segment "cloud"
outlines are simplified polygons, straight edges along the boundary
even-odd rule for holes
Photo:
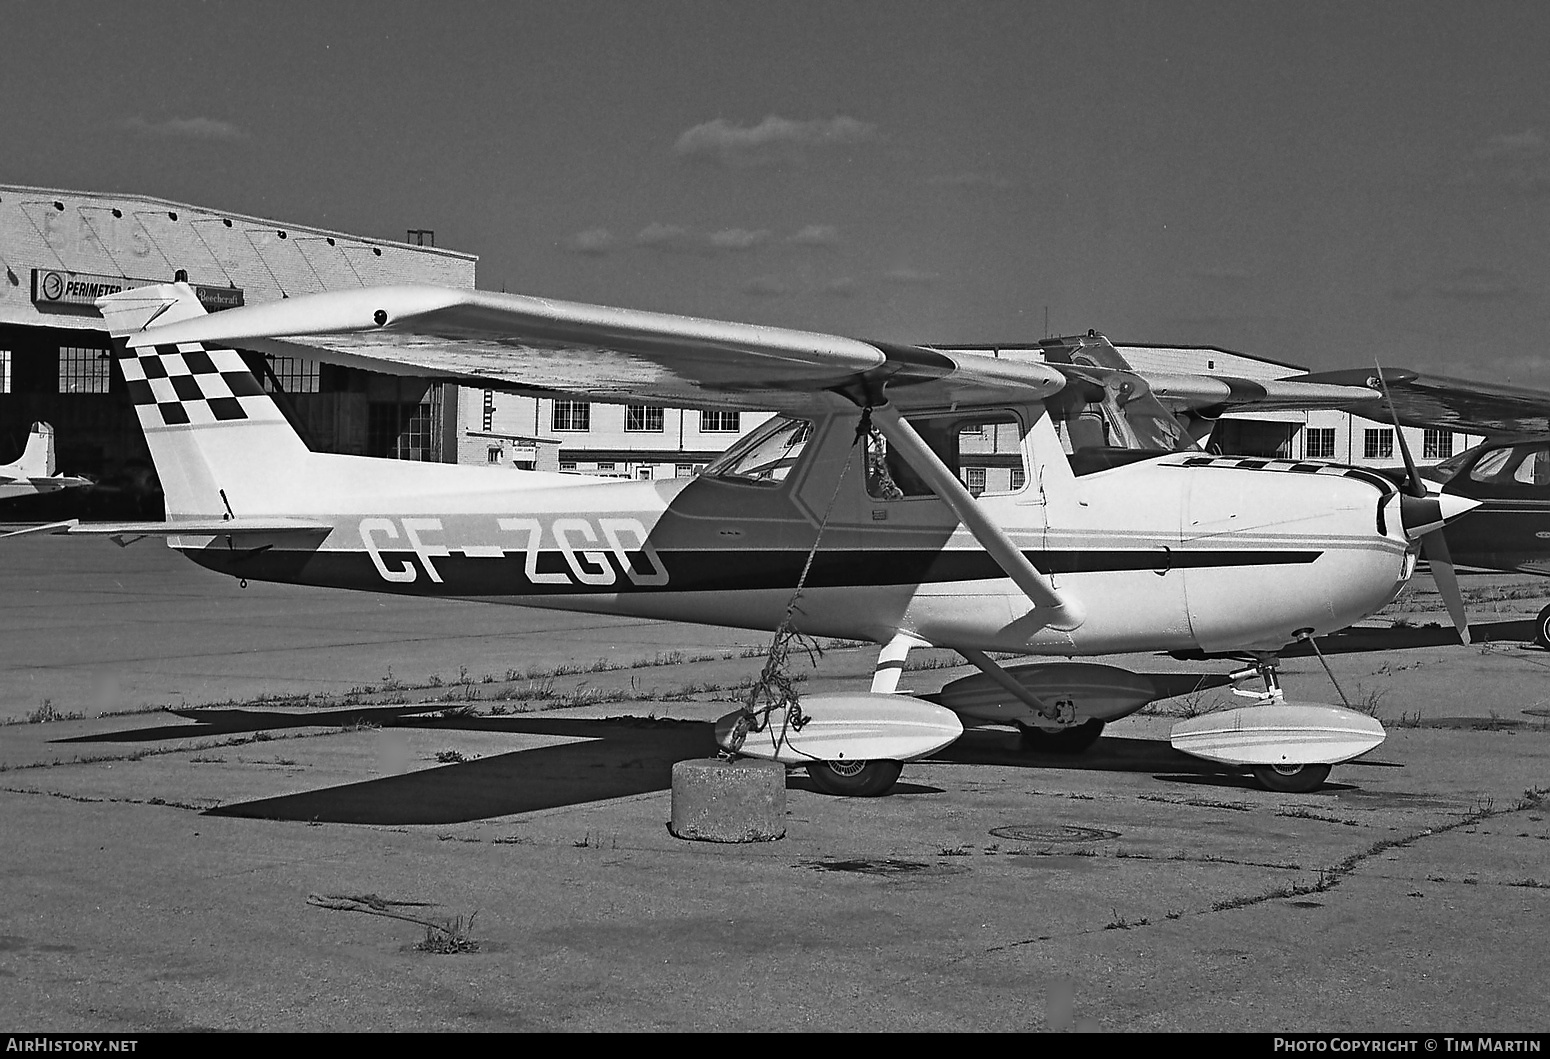
[[[606,254],[614,248],[614,238],[607,228],[597,227],[578,232],[568,238],[566,246],[574,252],[588,255],[599,256]]]
[[[992,173],[975,171],[947,174],[928,177],[925,181],[926,185],[934,187],[997,190],[1015,190],[1022,186],[1018,181]]]
[[[933,283],[938,279],[938,274],[922,270],[907,267],[891,270],[883,276],[888,282],[905,285],[928,285]]]
[[[707,238],[708,244],[714,249],[720,250],[741,251],[752,249],[767,243],[771,237],[771,233],[767,230],[752,231],[738,228],[729,228],[710,233]]]
[[[767,244],[773,236],[769,230],[751,230],[739,228],[728,228],[706,233],[698,232],[682,226],[652,223],[638,233],[634,241],[637,246],[660,251],[691,254],[711,254],[729,252],[745,252]]]
[[[1543,157],[1546,152],[1546,143],[1544,138],[1536,129],[1528,129],[1521,133],[1513,134],[1500,134],[1490,137],[1482,148],[1477,152],[1481,158],[1511,158],[1518,159]]]
[[[120,122],[120,128],[139,135],[176,138],[232,141],[246,138],[246,133],[236,125],[222,120],[201,117],[173,118],[158,122],[151,122],[137,115]]]
[[[1508,300],[1519,297],[1522,293],[1518,285],[1505,273],[1495,269],[1475,267],[1467,267],[1456,270],[1437,281],[1431,288],[1433,294],[1444,299],[1469,302],[1482,302]]]
[[[675,225],[670,225],[653,222],[639,232],[635,238],[636,245],[652,249],[679,252],[695,252],[700,248],[698,239],[688,229]]]
[[[830,247],[838,244],[840,240],[838,229],[831,225],[808,225],[789,236],[786,241],[791,244],[801,246],[824,247]]]
[[[770,115],[757,125],[744,127],[719,118],[693,127],[681,134],[673,147],[676,155],[731,167],[754,167],[798,163],[814,150],[879,142],[882,138],[875,125],[844,116],[806,121],[797,121]]]

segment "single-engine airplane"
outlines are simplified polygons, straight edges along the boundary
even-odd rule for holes
[[[56,473],[54,430],[50,423],[38,422],[33,424],[21,457],[15,462],[0,466],[0,500],[51,492],[68,488],[93,485],[90,479]]]
[[[1312,790],[1335,764],[1372,750],[1385,736],[1376,720],[1339,707],[1285,701],[1274,657],[1288,642],[1338,630],[1387,604],[1413,572],[1417,538],[1473,505],[1463,498],[1410,496],[1379,475],[1299,461],[1215,457],[1202,453],[1104,336],[1093,331],[1047,348],[1047,364],[471,290],[403,286],[327,293],[207,315],[186,284],[131,289],[98,301],[166,495],[167,522],[61,526],[62,532],[159,536],[199,564],[238,578],[415,594],[771,630],[872,641],[881,648],[870,690],[843,695],[768,695],[717,723],[722,748],[805,768],[816,787],[833,794],[876,795],[891,789],[903,765],[955,740],[964,722],[1009,721],[1081,743],[1108,721],[1169,692],[1112,666],[1078,662],[1004,667],[989,652],[1074,657],[1186,649],[1239,655],[1266,685],[1256,704],[1180,723],[1172,736],[1178,748],[1245,770],[1276,791]],[[310,452],[232,345],[559,397],[778,411],[693,479],[643,482]],[[1025,483],[1013,492],[974,497],[959,478],[962,437],[989,428],[1020,438]],[[956,649],[983,671],[932,702],[896,691],[907,655],[926,645]]]

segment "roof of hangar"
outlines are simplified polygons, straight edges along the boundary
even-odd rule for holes
[[[102,324],[94,306],[40,298],[34,288],[49,273],[76,274],[106,284],[126,278],[125,287],[172,280],[181,269],[195,287],[240,289],[245,305],[275,301],[289,296],[333,290],[404,283],[422,283],[473,289],[477,256],[448,249],[378,239],[138,195],[96,193],[0,184],[0,323],[97,330]]]

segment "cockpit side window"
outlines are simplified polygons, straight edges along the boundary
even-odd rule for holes
[[[1550,484],[1550,453],[1543,447],[1527,449],[1513,474],[1513,480],[1520,485],[1543,486]]]
[[[704,468],[703,477],[764,485],[777,485],[786,479],[812,437],[813,431],[811,422],[777,415],[744,438]]]
[[[1025,487],[1027,479],[1022,453],[1023,430],[1019,418],[1011,412],[982,412],[908,416],[908,422],[946,466],[953,470],[973,495],[1017,492]],[[934,492],[874,426],[869,431],[866,442],[866,487],[868,496],[876,501],[934,496]]]

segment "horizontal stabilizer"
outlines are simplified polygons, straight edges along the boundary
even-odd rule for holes
[[[83,524],[75,519],[31,527],[0,534],[0,538],[39,534],[61,534],[116,537],[231,535],[242,534],[292,534],[308,536],[326,535],[334,528],[332,524],[293,518],[239,518],[235,519],[193,519],[153,522],[92,523]]]
[[[292,518],[238,518],[234,519],[188,519],[159,522],[138,522],[74,524],[64,531],[74,535],[113,536],[182,536],[252,534],[287,534],[310,535],[326,534],[334,528],[332,524]]]

